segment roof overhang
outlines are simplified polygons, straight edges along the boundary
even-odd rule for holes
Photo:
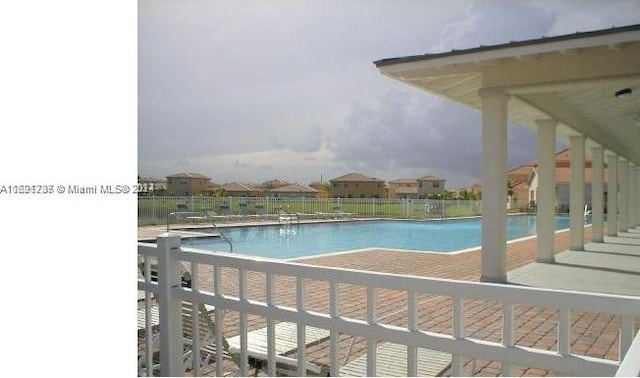
[[[412,86],[480,110],[481,106],[481,94],[495,92],[509,94],[508,113],[509,120],[517,125],[536,130],[536,120],[553,118],[558,121],[558,140],[568,145],[570,136],[579,134],[587,137],[587,147],[598,145],[640,166],[640,66],[640,24],[618,28],[490,46],[440,53],[379,60],[374,63],[384,75]],[[615,96],[616,92],[628,88],[632,91],[627,96]]]

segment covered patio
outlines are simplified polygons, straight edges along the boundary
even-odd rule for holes
[[[539,187],[537,197],[537,263],[554,264],[553,246],[555,205],[554,159],[557,141],[571,147],[570,217],[571,251],[583,251],[585,192],[584,167],[585,156],[590,155],[593,162],[593,182],[591,203],[593,214],[593,243],[604,242],[605,221],[604,184],[603,170],[606,158],[608,177],[606,233],[613,237],[640,224],[639,197],[640,153],[640,24],[625,27],[462,50],[379,60],[374,63],[385,76],[482,111],[482,180],[483,190],[482,281],[507,283],[505,226],[506,222],[507,125],[510,121],[515,125],[532,129],[538,136]]]

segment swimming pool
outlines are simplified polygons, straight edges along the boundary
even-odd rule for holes
[[[479,218],[461,220],[433,221],[427,222],[421,221],[382,220],[368,221],[336,222],[264,226],[249,226],[224,228],[222,232],[233,241],[233,252],[256,256],[286,259],[309,256],[325,253],[346,251],[373,247],[393,249],[401,249],[447,253],[475,247],[481,245],[481,222]],[[533,235],[536,231],[536,217],[532,215],[508,216],[507,223],[507,241]],[[229,251],[229,244],[219,238],[205,238],[201,239],[186,239],[181,243],[187,247],[220,251]],[[569,216],[556,216],[556,230],[569,228]]]

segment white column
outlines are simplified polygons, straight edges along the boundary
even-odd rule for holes
[[[628,227],[629,203],[628,199],[629,193],[629,162],[625,159],[619,159],[619,166],[618,170],[619,178],[619,216],[618,231],[627,231]]]
[[[592,214],[592,237],[591,241],[600,243],[603,242],[603,222],[604,206],[603,202],[604,190],[604,157],[602,147],[597,146],[591,148],[592,162]]]
[[[637,207],[636,209],[637,204],[635,195],[637,182],[636,181],[635,169],[636,165],[630,162],[629,165],[629,191],[628,195],[629,207],[629,212],[627,222],[627,229],[631,229],[635,227],[635,222]]]
[[[618,158],[616,154],[607,155],[608,180],[607,201],[607,236],[617,236],[618,228],[617,223],[618,215],[618,178],[617,174],[618,166]]]
[[[640,167],[636,167],[635,169],[634,176],[635,174],[636,185],[635,190],[633,194],[635,199],[635,211],[634,226],[636,227],[640,226]]]
[[[555,230],[555,158],[556,136],[556,126],[557,122],[554,120],[547,119],[545,120],[536,120],[537,130],[538,188],[536,226],[537,232],[537,262],[551,263],[555,263],[554,252]]]
[[[481,94],[482,100],[482,146],[483,150],[482,173],[483,177],[482,184],[482,246],[481,281],[496,282],[507,282],[506,236],[507,164],[507,104],[509,97],[503,93]]]
[[[159,255],[158,262],[158,294],[160,329],[160,355],[164,357],[160,370],[160,376],[184,376],[184,367],[180,361],[183,346],[182,339],[181,298],[175,294],[175,287],[181,287],[180,265],[177,254],[180,253],[180,237],[169,233],[163,233],[157,237],[156,242]]]
[[[570,187],[570,250],[584,250],[584,205],[585,181],[584,177],[585,173],[585,140],[584,136],[570,136],[570,176],[571,180]]]

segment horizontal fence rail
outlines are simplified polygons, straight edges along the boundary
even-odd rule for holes
[[[260,219],[264,216],[277,215],[282,211],[299,214],[303,217],[315,217],[331,216],[335,214],[348,214],[355,217],[373,217],[419,219],[438,219],[455,217],[476,216],[481,214],[481,201],[429,199],[383,199],[369,198],[361,199],[339,198],[281,198],[259,197],[252,198],[236,197],[180,197],[162,196],[138,197],[138,225],[157,225],[166,224],[170,214],[177,212],[200,212],[211,211],[217,215],[216,221],[245,219],[244,220]]]
[[[174,335],[160,339],[163,358],[160,364],[162,375],[182,375],[185,367],[179,364],[182,346],[176,333],[180,326],[177,316],[181,300],[215,307],[216,345],[222,345],[225,325],[235,327],[240,341],[238,361],[239,376],[248,376],[249,348],[249,318],[266,318],[268,345],[265,355],[268,376],[276,376],[275,323],[288,322],[297,324],[297,351],[292,357],[297,365],[294,375],[307,375],[310,362],[306,353],[305,327],[309,326],[328,331],[328,374],[337,376],[343,363],[338,355],[341,334],[366,339],[366,375],[375,375],[377,370],[376,347],[381,341],[404,345],[406,350],[407,376],[417,376],[418,348],[440,351],[451,355],[450,369],[453,376],[470,375],[463,371],[463,359],[485,360],[501,362],[503,375],[511,375],[513,366],[537,368],[581,376],[613,376],[621,365],[620,361],[578,354],[571,348],[572,316],[582,312],[609,314],[619,320],[619,357],[637,349],[637,341],[633,343],[636,320],[640,313],[640,298],[635,297],[574,292],[506,285],[407,276],[318,266],[180,247],[179,238],[167,233],[158,237],[158,245],[139,243],[138,255],[146,274],[138,280],[138,289],[146,291],[146,297],[157,296],[160,306],[160,334]],[[522,305],[554,309],[557,333],[556,350],[547,350],[517,345],[515,310]],[[474,301],[483,301],[496,304],[502,330],[501,341],[466,336],[468,317],[465,306]],[[451,333],[422,328],[418,323],[420,300],[424,296],[443,298],[450,302]],[[406,299],[406,326],[394,325],[384,319],[385,312],[380,309],[379,294],[389,290]],[[364,317],[353,316],[343,308],[355,304],[341,301],[341,286],[362,288],[362,296],[359,301],[364,311]],[[212,282],[210,288],[195,284],[190,288],[180,287],[179,267],[200,273],[201,279]],[[248,286],[249,279],[257,275],[264,290],[258,299],[252,296],[256,285]],[[216,375],[223,375],[223,353],[215,353]],[[150,280],[150,267],[156,263],[159,274],[157,284]],[[280,304],[277,293],[284,290],[291,299],[289,304]],[[322,289],[312,297],[307,290],[320,285]],[[224,318],[230,313],[237,314],[233,324]],[[276,285],[277,280],[290,279],[286,285]],[[193,363],[193,370],[196,376],[200,365]],[[223,288],[228,285],[235,287],[231,292]],[[173,277],[162,278],[163,273]]]

